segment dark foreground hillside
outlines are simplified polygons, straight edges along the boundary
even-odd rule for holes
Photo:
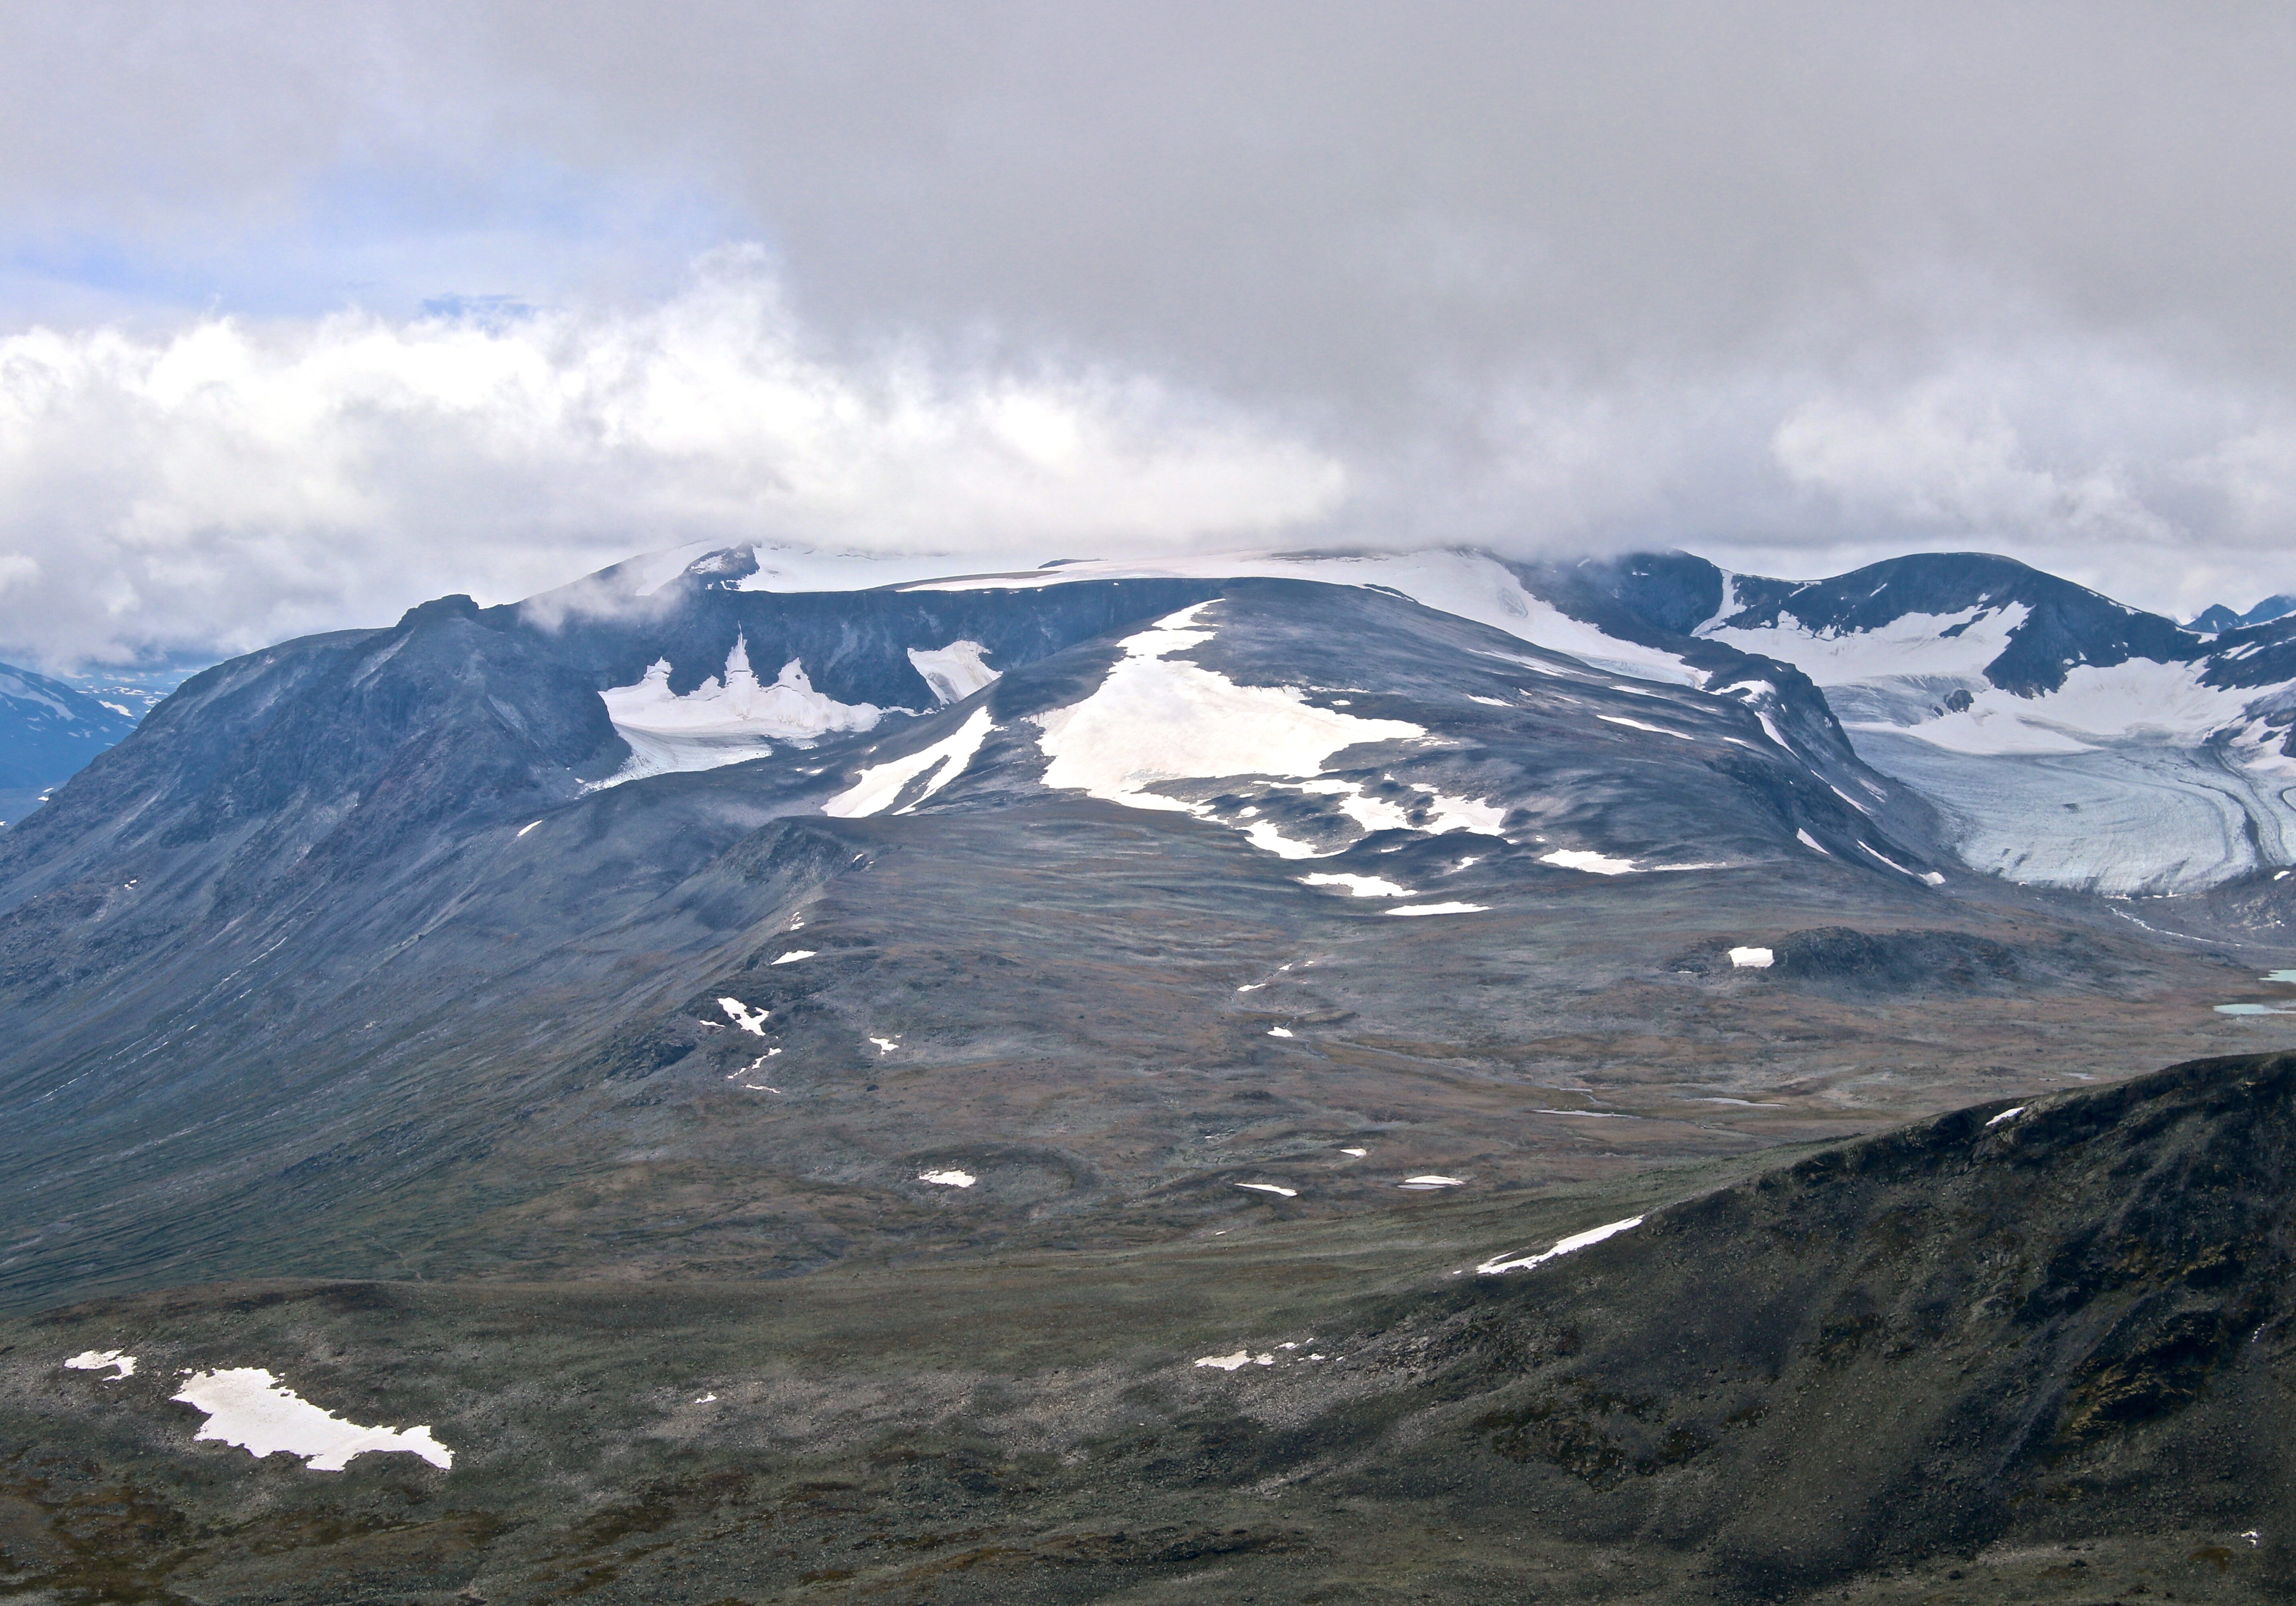
[[[1382,1214],[1263,1223],[1143,1248],[927,1255],[744,1284],[240,1283],[89,1304],[0,1326],[0,1525],[8,1600],[48,1602],[1245,1602],[2234,1601],[2295,1595],[2296,1313],[2288,1285],[2296,1173],[2296,1056],[2204,1060],[2102,1089],[1965,1109],[1759,1171],[1752,1157],[1514,1196],[1411,1199]],[[201,1413],[169,1399],[184,1371],[258,1366],[354,1422],[431,1426],[452,1470],[401,1453],[364,1454],[337,1473],[192,1437]],[[1529,1270],[1480,1276],[1473,1268],[1635,1215],[1641,1224]],[[91,1348],[135,1355],[132,1377],[62,1366]]]

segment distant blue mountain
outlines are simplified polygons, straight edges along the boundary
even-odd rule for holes
[[[2216,633],[2233,629],[2267,622],[2296,614],[2296,595],[2278,594],[2263,600],[2244,614],[2238,614],[2223,605],[2214,605],[2195,616],[2186,628],[2203,633]]]
[[[0,663],[0,824],[12,824],[39,805],[45,796],[134,729],[145,705],[122,696],[100,696],[20,668]]]

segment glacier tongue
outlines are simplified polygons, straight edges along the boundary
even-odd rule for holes
[[[2296,762],[2252,758],[2245,764],[2233,745],[2118,744],[2079,752],[1972,754],[1940,746],[1901,729],[1867,724],[1851,729],[1852,740],[1867,763],[1909,784],[1938,804],[1955,851],[1972,868],[2021,883],[2063,886],[2119,895],[2196,890],[2275,864],[2287,864],[2296,835]]]

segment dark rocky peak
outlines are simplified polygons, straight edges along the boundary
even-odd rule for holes
[[[1616,558],[1517,566],[1527,586],[1575,617],[1595,622],[1612,634],[1626,630],[1657,630],[1674,637],[1688,637],[1718,613],[1724,598],[1724,572],[1711,562],[1685,551],[1632,554]]]
[[[144,850],[171,856],[193,880],[223,872],[259,880],[315,855],[355,861],[406,847],[410,834],[469,830],[505,815],[570,800],[628,755],[590,681],[521,635],[487,627],[468,597],[450,597],[411,610],[395,628],[312,637],[226,663],[192,679],[152,712],[131,737],[98,757],[0,847],[0,868],[17,898]]]
[[[2296,595],[2276,594],[2264,599],[2244,613],[2239,613],[2222,604],[2210,605],[2190,621],[2185,628],[2198,633],[2215,634],[2250,625],[2262,624],[2296,614]]]
[[[1985,670],[1991,683],[2025,696],[2058,688],[2070,667],[2080,664],[2108,666],[2140,657],[2166,662],[2192,660],[2203,651],[2198,638],[2165,618],[2129,607],[2101,594],[2006,557],[1976,553],[1919,554],[1885,561],[1829,580],[1800,583],[1744,576],[1734,577],[1734,612],[1717,623],[1740,629],[1774,628],[1791,619],[1812,632],[1837,634],[1877,630],[1909,614],[1950,615],[2017,605],[2026,610],[2006,648]]]
[[[739,589],[742,580],[758,572],[759,565],[754,547],[742,546],[706,553],[687,565],[680,581],[699,589],[726,590]]]
[[[399,621],[397,628],[403,630],[422,622],[458,618],[476,622],[480,617],[480,610],[473,598],[465,594],[455,594],[428,601],[407,610]]]
[[[1981,553],[1918,554],[1878,563],[1831,579],[1802,582],[1724,572],[1704,559],[1680,551],[1536,568],[1539,584],[1558,606],[1613,631],[1625,630],[1624,619],[1678,638],[1705,628],[1738,630],[1794,630],[1834,636],[1877,630],[1913,614],[1944,617],[2014,606],[2024,611],[2005,649],[1985,670],[1991,683],[2028,696],[2062,687],[2066,671],[2076,664],[2112,665],[2140,656],[2163,662],[2191,661],[2208,650],[2199,636],[2163,617],[2136,609],[2011,558]],[[1962,626],[1945,626],[1939,633],[1950,637]]]

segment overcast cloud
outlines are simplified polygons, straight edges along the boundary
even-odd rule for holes
[[[1048,556],[1202,545],[1472,542],[1548,554],[1682,544],[1741,567],[1809,575],[1923,547],[2003,550],[2164,611],[2296,588],[2296,325],[2287,286],[2296,280],[2296,15],[2284,7],[1734,5],[964,4],[37,5],[0,11],[0,647],[43,662],[238,648],[303,630],[377,622],[447,589],[504,600],[649,547],[721,535]]]

